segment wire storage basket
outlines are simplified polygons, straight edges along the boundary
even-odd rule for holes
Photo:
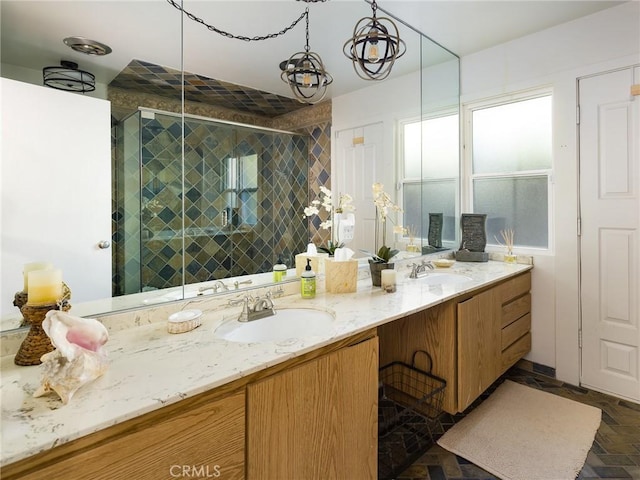
[[[393,479],[434,444],[433,431],[436,421],[442,412],[442,406],[446,381],[432,374],[432,360],[428,352],[415,351],[411,365],[401,362],[393,362],[380,369],[379,400],[379,437],[378,478],[383,479]],[[427,363],[429,369],[423,370],[415,367],[419,359]]]

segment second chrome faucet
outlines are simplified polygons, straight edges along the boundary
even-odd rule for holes
[[[426,274],[426,269],[434,269],[434,265],[429,261],[425,261],[423,260],[420,265],[414,263],[411,265],[412,269],[409,278],[415,279]]]
[[[254,299],[252,296],[247,295],[238,299],[228,301],[230,305],[242,305],[242,310],[237,320],[241,322],[246,322],[255,320],[276,314],[272,291],[268,291],[264,296],[260,296]]]

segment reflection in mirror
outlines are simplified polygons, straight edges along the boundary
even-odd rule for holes
[[[431,253],[457,247],[457,239],[459,211],[460,120],[459,109],[459,57],[422,35],[421,103],[421,120],[419,128],[421,139],[420,159],[421,171],[421,186],[420,190],[422,253]]]
[[[124,258],[116,258],[115,269],[125,280],[123,294],[181,286],[183,280],[182,269],[184,265],[184,283],[191,284],[270,271],[279,255],[291,266],[294,253],[306,246],[306,227],[298,218],[307,197],[307,168],[308,146],[307,136],[280,131],[215,122],[205,118],[143,110],[136,114],[137,125],[128,125],[131,117],[121,126],[126,130],[117,136],[124,139],[123,150],[139,153],[117,159],[117,170],[127,172],[125,178],[134,179],[133,184],[115,195],[125,203],[117,210],[123,213],[116,232],[124,244]],[[181,160],[182,142],[172,132],[180,134],[184,121],[184,165]],[[139,148],[127,148],[127,141],[140,142]],[[132,135],[129,128],[141,135]]]
[[[185,20],[165,1],[1,1],[2,76],[65,96],[57,111],[73,114],[70,98],[111,102],[102,143],[106,139],[113,168],[94,181],[108,185],[106,214],[97,215],[96,204],[78,191],[75,183],[98,185],[88,177],[96,149],[77,155],[85,163],[70,169],[71,149],[86,130],[84,125],[54,133],[61,143],[34,157],[61,175],[38,178],[39,167],[29,169],[30,180],[44,183],[48,197],[35,202],[43,213],[57,222],[44,233],[19,235],[32,220],[24,205],[14,208],[13,223],[8,223],[5,182],[3,186],[2,265],[2,318],[20,315],[11,302],[22,281],[22,266],[30,261],[47,260],[62,268],[64,280],[71,288],[74,314],[91,315],[183,298],[181,285],[227,277],[229,286],[240,285],[250,263],[267,273],[280,253],[295,255],[311,236],[319,245],[324,238],[317,219],[302,223],[302,208],[319,195],[319,185],[331,186],[332,175],[344,178],[336,161],[332,167],[332,129],[379,124],[382,162],[375,175],[393,189],[395,122],[387,118],[421,118],[420,87],[424,87],[423,98],[436,97],[432,83],[418,81],[421,37],[413,32],[405,36],[409,52],[397,63],[389,80],[374,85],[357,79],[340,48],[357,20],[370,8],[363,2],[329,2],[312,6],[311,36],[324,24],[341,33],[326,38],[321,51],[334,78],[334,100],[309,107],[289,98],[288,86],[268,83],[267,74],[238,75],[238,65],[268,57],[273,66],[304,44],[303,30],[270,42],[241,42],[237,49],[198,24]],[[87,96],[42,88],[42,67],[59,64],[61,59],[73,60],[97,76],[97,89]],[[243,25],[260,25],[266,19],[259,1],[238,16],[238,2],[195,2],[203,18],[238,27],[237,18],[243,18]],[[108,57],[94,58],[67,49],[62,39],[83,30],[114,49]],[[72,241],[102,215],[113,247],[104,251],[96,248],[103,235],[92,235],[84,246],[70,247]],[[107,256],[106,293],[83,293],[83,288],[102,275],[78,254]],[[45,133],[64,123],[56,115],[40,128],[25,121],[26,145],[41,144]],[[296,18],[303,6],[284,1],[270,3],[271,20],[280,28],[283,18]],[[70,206],[95,208],[81,227],[71,227]],[[18,235],[13,242],[27,250],[14,258],[6,250],[8,232]],[[442,96],[422,105],[422,110],[437,104],[439,110],[458,103]],[[436,84],[458,86],[458,79],[440,72]],[[439,67],[444,61],[435,48],[427,66]],[[52,239],[58,239],[67,254],[52,254]],[[366,225],[368,218],[367,207],[357,213],[357,225]],[[426,238],[423,210],[415,219],[420,222],[418,237]],[[24,203],[41,190],[29,188],[30,195],[18,192]],[[21,174],[16,172],[6,184],[13,183],[19,191]],[[306,167],[299,167],[297,154],[306,150]],[[373,107],[384,109],[388,117],[370,113]],[[140,24],[140,19],[154,18],[149,28]],[[347,108],[358,120],[352,122],[343,114]],[[198,285],[183,294],[187,297],[198,294]],[[53,196],[64,204],[55,211]],[[7,157],[3,138],[3,175]],[[332,60],[328,52],[335,51],[341,60]],[[297,194],[291,194],[292,179],[296,181]],[[366,192],[370,194],[370,182],[361,182]],[[17,98],[16,106],[28,104],[24,98]],[[272,197],[260,186],[272,186]],[[381,90],[373,96],[365,92],[372,88]],[[272,276],[265,273],[262,281],[270,283]],[[287,142],[272,139],[285,134]],[[180,32],[184,31],[184,57]],[[396,238],[399,247],[407,239]]]
[[[101,313],[123,308],[112,297],[112,283],[119,280],[111,267],[122,244],[114,233],[118,217],[112,190],[119,181],[136,181],[132,178],[122,178],[111,166],[117,140],[110,135],[111,125],[136,110],[137,105],[129,105],[123,111],[107,101],[110,82],[136,57],[155,62],[162,55],[162,64],[179,69],[181,62],[181,19],[159,2],[126,2],[8,1],[0,2],[2,95],[2,238],[0,256],[2,276],[0,287],[0,329],[5,330],[20,326],[21,313],[12,303],[15,293],[22,289],[22,269],[25,264],[36,261],[47,261],[62,270],[63,280],[70,288],[72,310],[79,315]],[[50,65],[59,65],[61,60],[72,61],[96,77],[95,90],[86,95],[44,87],[42,69]],[[88,55],[71,49],[63,43],[63,39],[79,32],[109,46],[113,51],[105,56]],[[163,26],[161,35],[141,35],[141,18],[151,18]],[[81,308],[91,302],[87,311]]]
[[[459,187],[459,61],[458,57],[401,21],[401,35],[409,42],[418,44],[417,48],[408,48],[406,56],[411,59],[414,54],[421,67],[416,71],[333,99],[333,115],[336,144],[333,176],[338,192],[354,192],[356,207],[356,248],[373,251],[375,209],[372,204],[370,189],[374,181],[382,182],[388,192],[396,193],[395,201],[402,206],[403,211],[397,220],[406,229],[404,235],[395,235],[394,247],[414,254],[435,252],[456,247]],[[429,242],[429,229],[434,230],[435,225],[429,221],[434,218],[443,218],[437,241]],[[392,225],[388,225],[387,238],[394,238],[391,231]]]

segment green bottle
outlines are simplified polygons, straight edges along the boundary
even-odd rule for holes
[[[281,254],[278,258],[277,264],[274,265],[273,270],[273,278],[274,282],[279,282],[283,280],[286,275],[287,271],[287,267],[283,260]]]
[[[301,298],[314,298],[316,294],[316,275],[313,271],[311,267],[311,259],[307,258],[307,264],[304,271],[301,276]]]

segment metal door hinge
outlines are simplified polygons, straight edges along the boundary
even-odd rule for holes
[[[580,123],[580,105],[577,105],[576,110],[576,124],[579,125]]]
[[[577,236],[581,236],[581,219],[580,216],[577,220]]]
[[[579,329],[578,334],[578,338],[579,348],[581,349],[583,345],[582,334],[582,329]]]

